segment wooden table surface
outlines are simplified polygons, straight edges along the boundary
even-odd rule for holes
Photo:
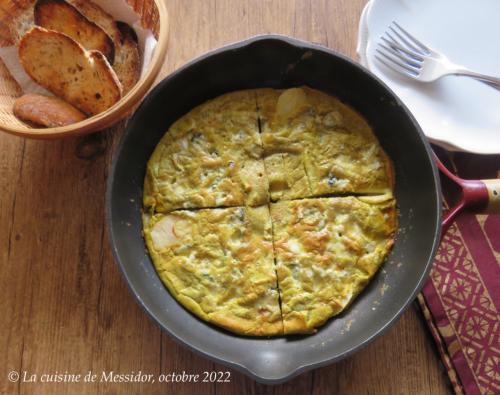
[[[258,384],[237,371],[230,370],[230,383],[212,384],[180,384],[41,383],[44,374],[85,374],[90,371],[100,376],[103,372],[127,373],[140,371],[157,376],[161,373],[196,373],[228,370],[179,346],[157,327],[138,306],[123,280],[112,257],[105,225],[105,186],[113,150],[123,131],[122,124],[102,133],[81,138],[46,142],[23,139],[0,134],[0,394],[129,393],[230,394],[243,393],[262,394],[438,394],[451,393],[447,377],[441,365],[432,340],[416,306],[412,306],[392,328],[362,351],[339,363],[304,374],[283,385],[269,386]],[[323,44],[354,58],[359,16],[366,0],[167,0],[171,23],[168,53],[162,73],[162,77],[206,51],[259,33],[280,33]],[[16,382],[9,382],[8,375],[13,370],[27,375]],[[36,375],[36,382],[28,382],[32,375]]]

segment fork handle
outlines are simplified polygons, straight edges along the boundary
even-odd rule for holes
[[[473,78],[490,86],[496,89],[500,89],[500,78],[491,76],[484,74],[476,72],[463,68],[459,68],[452,74],[459,76],[465,76]]]

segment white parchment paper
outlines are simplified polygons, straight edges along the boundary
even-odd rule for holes
[[[122,0],[93,0],[94,3],[98,5],[109,14],[117,21],[122,21],[130,25],[136,32],[138,39],[139,51],[141,55],[142,64],[141,71],[141,76],[145,73],[151,61],[157,42],[151,30],[142,28],[140,21],[140,17],[126,1]],[[52,96],[54,95],[34,82],[25,71],[20,62],[17,46],[0,47],[0,57],[6,66],[13,78],[17,81],[24,93],[37,93]]]

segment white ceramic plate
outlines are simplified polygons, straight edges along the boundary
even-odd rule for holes
[[[420,83],[398,75],[385,67],[374,58],[375,48],[380,38],[392,21],[396,21],[421,41],[432,48],[445,54],[453,62],[483,73],[500,76],[500,52],[498,42],[500,35],[500,0],[371,0],[363,12],[360,22],[358,42],[358,53],[363,64],[388,84],[398,95],[413,113],[426,135],[434,142],[450,149],[486,154],[500,154],[500,92],[470,78],[450,76],[431,83]]]

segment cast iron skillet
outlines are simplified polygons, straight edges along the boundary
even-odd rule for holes
[[[125,134],[116,153],[108,183],[107,206],[108,224],[114,255],[133,294],[152,318],[174,338],[194,351],[241,371],[261,382],[279,383],[307,370],[337,361],[366,345],[390,326],[412,302],[426,278],[440,238],[441,204],[439,179],[430,148],[414,118],[391,90],[375,76],[352,61],[324,47],[281,36],[261,36],[216,50],[193,61],[166,78],[148,95],[128,123]],[[379,273],[345,313],[331,320],[314,335],[263,339],[238,336],[205,323],[191,314],[173,299],[156,274],[141,236],[141,202],[146,164],[155,146],[172,123],[198,104],[229,91],[267,86],[283,88],[306,85],[334,95],[353,106],[368,119],[385,150],[395,163],[396,195],[399,211],[399,228],[393,250]]]

